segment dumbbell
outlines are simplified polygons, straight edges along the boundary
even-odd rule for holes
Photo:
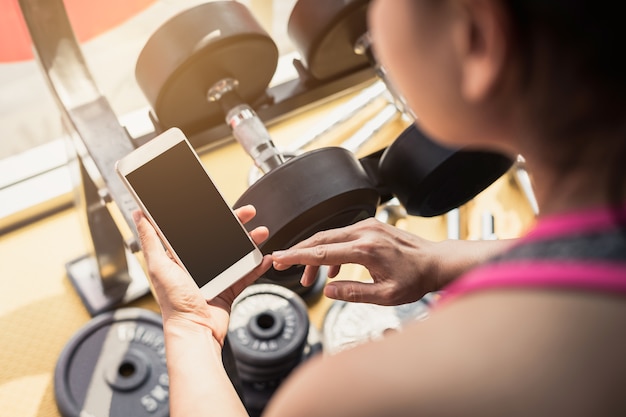
[[[224,115],[219,102],[206,100],[209,90],[222,79],[238,80],[237,93],[244,103],[250,103],[254,106],[270,99],[265,96],[265,91],[275,72],[278,60],[278,49],[273,41],[244,5],[230,1],[218,1],[199,5],[176,15],[159,27],[151,36],[140,53],[136,65],[135,73],[137,81],[158,119],[158,123],[163,130],[178,126],[188,137],[210,126],[223,123]]]
[[[370,64],[366,56],[359,55],[354,53],[354,48],[358,39],[367,31],[367,9],[369,5],[369,0],[310,0],[306,1],[298,0],[294,5],[288,21],[288,35],[300,53],[302,64],[312,78],[319,80],[328,80],[368,67]]]
[[[286,161],[274,145],[264,125],[249,103],[263,101],[264,92],[276,68],[277,48],[272,40],[243,5],[235,1],[205,3],[179,14],[161,26],[150,38],[139,56],[136,73],[139,84],[151,103],[162,125],[178,125],[188,132],[194,132],[210,118],[225,117],[237,140],[265,174],[240,197],[235,206],[253,204],[257,209],[257,216],[246,226],[250,229],[262,224],[269,228],[271,236],[260,246],[264,253],[285,248],[323,229],[343,226],[374,215],[379,201],[379,193],[360,163],[350,151],[337,147],[322,148],[296,156]],[[270,282],[283,283],[302,294],[310,291],[299,285],[300,267],[280,272],[272,270],[265,276]]]
[[[401,135],[381,154],[376,172],[378,182],[384,184],[389,192],[397,197],[407,209],[408,214],[429,217],[442,214],[467,202],[491,184],[512,166],[513,160],[508,156],[493,152],[477,150],[453,149],[440,145],[424,134],[415,124],[411,123]],[[339,2],[332,0],[298,0],[291,13],[288,24],[288,34],[300,52],[303,66],[311,76],[319,80],[331,79],[347,72],[353,71],[369,65],[388,88],[398,109],[404,113],[411,122],[415,122],[416,117],[387,76],[385,70],[376,59],[367,28],[367,10],[370,0],[350,0]]]
[[[179,127],[188,135],[201,130],[209,122],[217,118],[226,120],[233,130],[233,134],[262,171],[267,172],[285,161],[275,147],[265,127],[249,103],[261,98],[276,69],[279,49],[254,18],[246,7],[236,1],[206,3],[175,16],[164,24],[151,36],[139,56],[136,68],[136,76],[140,86],[149,99],[162,127]]]

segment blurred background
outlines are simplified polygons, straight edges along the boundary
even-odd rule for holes
[[[33,219],[71,205],[73,185],[68,166],[67,133],[63,127],[61,115],[37,62],[34,58],[32,44],[22,16],[18,0],[0,0],[0,235],[12,230]],[[149,105],[135,78],[135,65],[140,52],[151,35],[170,18],[208,0],[64,0],[66,10],[88,66],[98,87],[107,99],[120,122],[134,138],[153,131],[153,126],[149,118]],[[295,0],[242,0],[273,38],[283,58],[279,62],[272,84],[297,77],[290,59],[296,54],[287,34],[287,22]]]
[[[73,27],[83,47],[83,52],[97,84],[110,102],[118,117],[132,118],[135,112],[144,117],[147,113],[148,103],[137,85],[134,75],[134,68],[139,53],[152,33],[170,17],[197,4],[206,3],[206,0],[66,0],[65,4]],[[59,113],[38,66],[32,56],[32,51],[29,37],[21,17],[18,0],[0,0],[0,161],[61,138],[64,134]],[[254,13],[279,46],[281,55],[290,53],[293,49],[286,34],[287,20],[295,0],[242,0]]]

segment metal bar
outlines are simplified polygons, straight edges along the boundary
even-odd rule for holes
[[[35,55],[61,112],[64,122],[70,133],[79,163],[81,177],[82,197],[78,202],[87,218],[89,236],[93,245],[93,253],[88,257],[67,264],[68,274],[92,316],[93,315],[149,293],[149,288],[145,274],[136,267],[138,261],[130,256],[125,244],[125,239],[114,222],[110,202],[115,201],[129,229],[134,231],[131,213],[138,207],[114,171],[114,162],[135,149],[128,134],[120,124],[109,103],[99,90],[89,70],[71,26],[62,0],[18,0],[35,49]],[[91,265],[95,265],[95,271],[90,271]]]
[[[296,115],[343,96],[366,88],[376,80],[373,71],[368,67],[355,72],[333,80],[315,83],[311,83],[306,80],[296,78],[271,87],[267,91],[267,96],[271,98],[271,103],[258,106],[253,106],[256,113],[266,126],[270,127]],[[189,141],[196,150],[200,152],[207,151],[233,141],[232,131],[224,122],[206,130],[189,136]]]
[[[354,97],[342,105],[333,110],[319,127],[298,138],[289,144],[286,153],[299,153],[307,147],[314,143],[322,137],[345,123],[353,117],[373,103],[387,91],[384,84],[378,81],[372,85],[364,89]]]
[[[357,152],[383,128],[398,118],[400,114],[394,104],[388,104],[385,108],[365,124],[356,132],[341,144],[340,146],[356,154]]]

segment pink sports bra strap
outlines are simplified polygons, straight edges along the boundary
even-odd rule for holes
[[[540,222],[531,232],[510,250],[460,278],[445,289],[443,298],[448,300],[460,295],[481,290],[513,288],[574,289],[589,291],[597,291],[626,294],[626,229],[617,225],[611,211],[597,210],[587,215],[575,214],[550,218]]]

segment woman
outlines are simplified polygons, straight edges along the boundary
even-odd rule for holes
[[[623,158],[626,152],[626,69],[617,47],[624,45],[618,3],[583,0],[375,0],[370,7],[370,29],[378,58],[419,119],[420,128],[447,145],[470,145],[523,155],[536,181],[535,190],[542,211],[537,226],[518,242],[430,242],[370,219],[343,229],[323,232],[287,250],[266,256],[261,266],[234,288],[207,304],[189,279],[163,252],[153,229],[139,213],[136,220],[163,317],[171,385],[171,415],[246,415],[222,367],[220,353],[227,327],[229,306],[236,294],[273,264],[280,269],[295,264],[308,265],[302,283],[309,284],[318,265],[332,265],[330,276],[335,276],[341,263],[359,263],[368,268],[375,283],[329,282],[325,294],[338,299],[392,304],[418,299],[426,292],[445,288],[446,297],[427,320],[407,327],[404,331],[332,356],[314,358],[299,368],[284,382],[265,410],[266,416],[579,416],[626,415],[626,397],[622,393],[626,377],[626,219]],[[237,212],[244,223],[254,215],[254,208],[244,207]],[[267,229],[260,228],[251,233],[257,242],[267,237]]]

